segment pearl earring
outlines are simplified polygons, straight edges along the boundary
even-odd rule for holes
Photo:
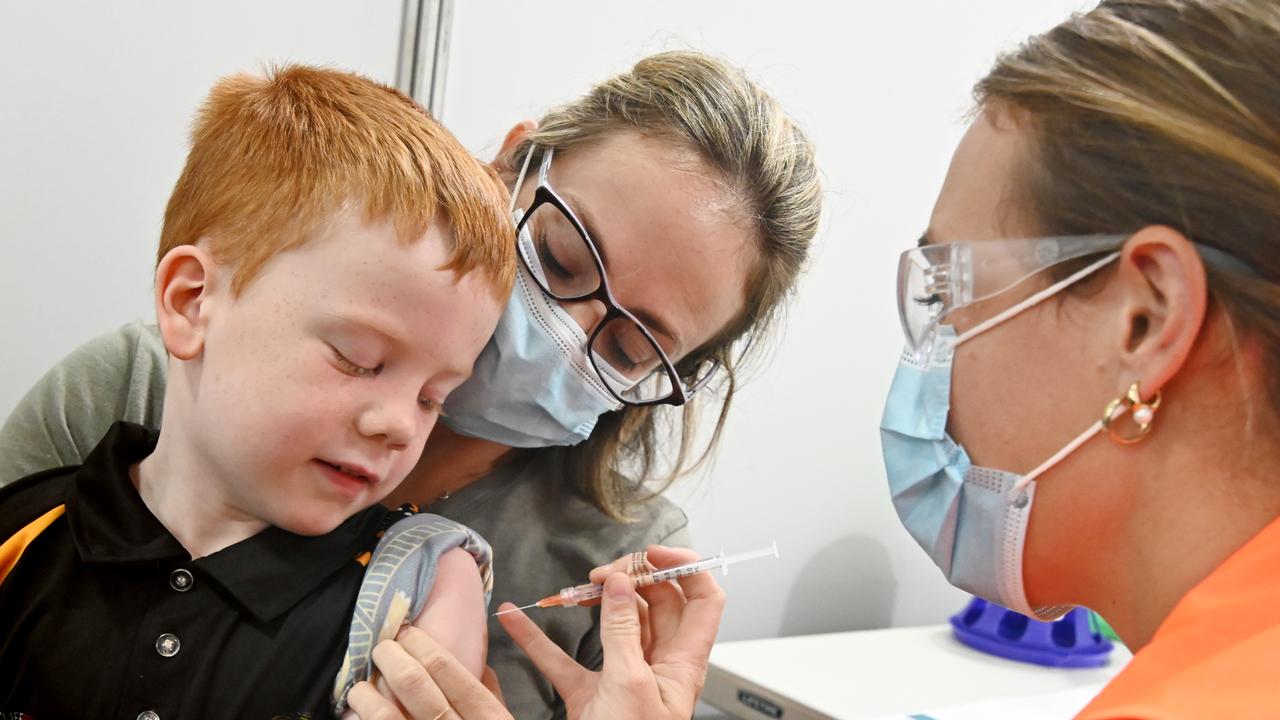
[[[1154,421],[1155,413],[1161,405],[1162,397],[1159,391],[1149,400],[1142,400],[1139,382],[1134,382],[1126,394],[1110,402],[1105,409],[1101,424],[1113,441],[1123,444],[1133,444],[1142,440],[1149,432]],[[1124,416],[1128,412],[1139,429],[1135,435],[1127,436],[1122,435],[1112,428],[1112,423]]]

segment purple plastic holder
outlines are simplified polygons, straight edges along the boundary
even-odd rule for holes
[[[963,643],[980,651],[1013,660],[1052,667],[1075,668],[1099,667],[1107,662],[1114,643],[1094,631],[1087,608],[1074,608],[1060,620],[1049,622],[1038,621],[982,599],[974,597],[964,611],[949,618],[955,635]]]

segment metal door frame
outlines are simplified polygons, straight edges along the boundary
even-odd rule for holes
[[[443,110],[453,12],[454,0],[404,0],[396,78],[396,87],[424,106],[437,118],[441,117]]]

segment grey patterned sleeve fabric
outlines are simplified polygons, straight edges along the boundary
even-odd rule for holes
[[[486,608],[490,600],[493,586],[492,552],[488,542],[470,528],[437,515],[413,514],[398,521],[387,530],[372,553],[357,597],[349,634],[347,651],[335,682],[334,697],[335,715],[341,716],[346,707],[346,695],[357,682],[368,679],[372,668],[371,653],[383,626],[388,620],[390,605],[397,592],[403,592],[410,600],[408,619],[416,618],[422,611],[433,584],[439,560],[447,551],[461,547],[473,556],[480,570]]]

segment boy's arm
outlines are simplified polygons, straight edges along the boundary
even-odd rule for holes
[[[434,582],[421,612],[412,622],[415,626],[425,631],[452,654],[471,672],[478,678],[483,674],[488,641],[485,599],[480,572],[474,557],[463,548],[455,548],[442,555],[439,561]]]
[[[133,323],[84,343],[52,368],[23,397],[0,429],[0,486],[43,470],[81,463],[115,421],[125,420],[154,428],[159,427],[163,401],[167,354],[155,325]]]

